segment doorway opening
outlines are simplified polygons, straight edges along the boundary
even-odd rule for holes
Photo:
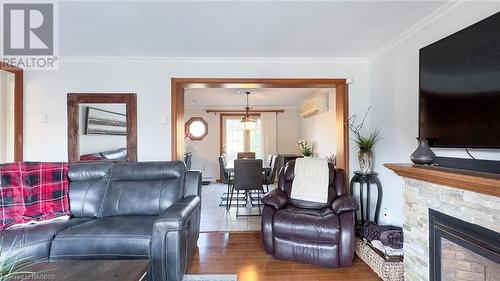
[[[172,78],[171,82],[172,128],[171,126],[172,139],[171,146],[172,160],[183,160],[184,148],[183,144],[185,135],[184,128],[184,113],[185,109],[184,98],[185,94],[184,90],[188,88],[214,88],[243,89],[276,88],[324,88],[335,89],[335,103],[336,115],[335,126],[337,130],[336,141],[337,142],[336,155],[337,159],[336,166],[343,169],[349,174],[348,167],[349,150],[348,127],[348,93],[347,80],[343,78],[339,79],[272,79],[232,78]]]
[[[208,184],[203,187],[202,214],[201,231],[251,231],[260,229],[260,217],[247,218],[235,217],[236,210],[249,215],[258,214],[258,203],[261,193],[252,193],[238,194],[231,191],[223,172],[230,171],[233,160],[239,158],[250,158],[261,159],[270,172],[270,179],[263,190],[273,190],[276,177],[271,172],[277,170],[289,160],[302,155],[297,146],[298,139],[307,139],[313,146],[313,156],[324,158],[334,154],[336,158],[336,167],[344,169],[348,174],[348,100],[346,79],[236,79],[172,78],[172,159],[182,160],[187,153],[192,157],[192,168],[203,172],[204,181]],[[322,106],[316,104],[317,110],[309,108],[311,103],[326,103],[326,109],[322,110]],[[234,199],[230,202],[228,194],[234,194]],[[252,92],[246,99],[242,93]],[[252,120],[253,123],[247,124],[243,120]],[[197,126],[193,125],[193,120],[198,120]],[[238,207],[247,209],[244,213]],[[196,136],[203,132],[201,139]],[[220,164],[222,157],[225,164]],[[310,111],[304,113],[304,108]],[[252,129],[245,128],[250,125]]]

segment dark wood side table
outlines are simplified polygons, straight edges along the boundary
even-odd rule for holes
[[[359,208],[360,216],[360,220],[359,222],[356,215],[356,224],[364,225],[365,221],[370,220],[370,216],[371,192],[371,186],[374,184],[377,188],[377,197],[375,210],[373,220],[375,222],[378,224],[378,220],[380,209],[381,202],[382,198],[382,186],[378,178],[377,173],[363,173],[360,171],[355,171],[350,183],[350,191],[351,197],[354,193],[354,189],[357,182],[359,189],[359,200],[360,210]],[[366,201],[364,201],[364,186],[366,186]]]
[[[150,264],[150,260],[63,260],[57,261],[36,263],[25,268],[21,271],[30,272],[31,274],[16,275],[8,280],[17,281],[23,280],[36,281],[45,281],[49,280],[54,281],[142,281],[146,280],[146,275],[149,269]]]

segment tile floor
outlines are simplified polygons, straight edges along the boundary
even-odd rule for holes
[[[227,191],[227,185],[221,184],[211,184],[202,186],[202,208],[200,228],[202,232],[249,231],[256,231],[260,230],[261,217],[236,217],[236,207],[232,206],[230,210],[226,211],[225,207],[219,206],[223,193]],[[240,215],[245,214],[258,214],[257,206],[252,208],[248,207],[240,206],[239,213]],[[270,185],[270,190],[273,188]]]

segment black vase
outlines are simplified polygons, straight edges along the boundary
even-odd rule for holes
[[[418,164],[432,164],[436,156],[430,148],[428,144],[428,143],[427,139],[423,138],[417,138],[418,144],[418,146],[416,150],[412,153],[410,158],[413,163]]]

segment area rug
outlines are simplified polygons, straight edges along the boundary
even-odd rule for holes
[[[235,274],[212,275],[190,275],[186,274],[183,279],[183,281],[237,281],[237,275]]]

